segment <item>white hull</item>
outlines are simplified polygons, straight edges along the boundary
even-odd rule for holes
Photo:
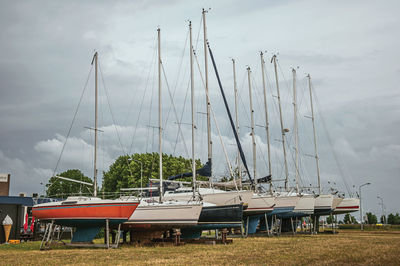
[[[253,196],[253,191],[225,191],[214,189],[200,189],[200,194],[204,202],[215,204],[218,206],[227,205],[238,204],[243,203],[244,205],[248,205],[252,196]],[[193,198],[192,192],[178,193],[174,193],[168,192],[164,194],[164,199],[168,200],[189,201]]]
[[[254,194],[251,198],[248,205],[247,209],[243,212],[247,215],[258,214],[260,214],[273,211],[273,210],[275,203],[275,197],[274,197],[270,195],[264,195]]]
[[[338,205],[335,209],[333,213],[336,214],[341,214],[359,211],[360,200],[357,198],[344,198]]]
[[[283,196],[279,196],[275,197],[275,204],[274,208],[292,208],[294,209],[300,199],[300,197],[299,196],[281,195]]]
[[[178,226],[185,226],[196,225],[198,221],[202,208],[202,204],[191,204],[179,202],[175,202],[169,201],[170,202],[158,203],[149,203],[145,202],[141,203],[126,223],[124,223],[124,226],[133,227],[137,226],[140,227],[145,227],[146,224],[148,227],[161,226],[171,227]]]
[[[302,195],[298,201],[294,209],[295,214],[296,213],[307,214],[309,215],[314,213],[315,201],[316,201],[313,195]]]

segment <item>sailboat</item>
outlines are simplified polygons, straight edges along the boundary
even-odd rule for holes
[[[158,105],[159,117],[159,182],[159,199],[151,198],[144,198],[137,209],[128,220],[122,226],[123,229],[129,229],[133,228],[136,231],[140,230],[149,235],[154,235],[154,231],[159,231],[160,235],[164,231],[170,229],[196,225],[198,222],[203,206],[201,202],[193,200],[174,200],[164,197],[163,192],[162,154],[162,117],[161,84],[162,86],[161,77],[161,29],[157,28],[158,42],[158,75],[159,97]],[[193,160],[193,164],[195,164],[195,160]]]
[[[319,165],[319,161],[316,139],[316,132],[314,120],[313,100],[312,96],[311,77],[309,73],[307,76],[308,80],[310,100],[311,110],[311,118],[313,127],[314,143],[315,154],[317,174],[318,180],[318,196],[316,197],[315,210],[315,215],[328,215],[332,213],[335,214],[340,214],[350,212],[358,211],[359,207],[359,199],[355,198],[342,198],[332,194],[321,194],[321,187]]]
[[[94,129],[95,133],[94,172],[94,197],[69,197],[63,201],[46,203],[34,205],[31,214],[42,221],[50,221],[55,224],[66,226],[76,227],[77,229],[73,237],[71,242],[91,242],[104,225],[115,225],[120,224],[128,219],[136,209],[139,204],[139,200],[135,199],[126,199],[106,200],[97,197],[97,169],[96,165],[97,159],[97,133],[98,129],[97,114],[97,100],[98,90],[97,86],[98,66],[98,53],[95,52],[91,65],[95,64],[95,125]]]

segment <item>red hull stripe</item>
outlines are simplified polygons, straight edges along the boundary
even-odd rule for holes
[[[68,206],[52,206],[36,208],[34,207],[32,211],[34,216],[40,219],[75,219],[91,217],[92,218],[120,218],[128,219],[136,209],[139,203],[132,204],[128,204],[106,204],[88,205],[80,206],[82,205]]]
[[[337,209],[356,209],[360,207],[358,206],[345,206],[341,207],[337,207]]]
[[[62,209],[81,208],[90,208],[109,207],[125,207],[129,206],[129,207],[133,205],[136,206],[139,204],[137,203],[133,204],[110,204],[92,205],[86,205],[81,204],[77,205],[64,205],[50,206],[36,207],[32,208],[35,209],[37,211],[55,209]]]

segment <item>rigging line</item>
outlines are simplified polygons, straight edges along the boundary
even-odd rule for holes
[[[81,103],[90,77],[91,73],[93,69],[93,65],[92,65],[88,74],[83,90],[81,95],[77,106],[74,113],[73,118],[72,120],[64,143],[59,157],[57,161],[56,165],[53,172],[53,176],[55,176],[57,170],[63,153],[69,137],[75,120]],[[52,182],[47,189],[48,190],[55,182]]]
[[[263,151],[261,156],[259,155],[263,160],[264,162],[264,166],[267,166],[268,164],[265,158],[264,153]],[[256,137],[255,139],[256,143],[257,146],[258,144],[259,150],[258,148],[260,154],[261,150],[261,146],[258,141]],[[264,144],[262,141],[260,142]]]
[[[108,93],[108,91],[105,84],[104,79],[104,77],[101,66],[101,63],[99,63],[99,68],[101,76],[101,78],[103,85],[104,90],[106,95],[107,102],[110,112],[113,123],[116,133],[120,147],[124,155],[126,153],[123,147],[121,140],[120,135],[118,131],[116,121],[112,110]]]
[[[135,139],[137,130],[141,115],[145,97],[147,92],[148,85],[149,83],[151,70],[152,68],[151,66],[154,64],[156,56],[156,45],[154,45],[152,59],[149,66],[148,74],[146,80],[145,87],[142,98],[138,115],[136,122],[135,127],[132,138],[129,150],[129,154],[133,153],[132,152],[133,143]],[[147,150],[147,145],[146,148]]]
[[[128,156],[129,156],[125,151],[124,147],[123,147],[120,135],[117,128],[117,124],[115,119],[114,114],[111,107],[110,99],[107,88],[105,84],[104,77],[104,73],[103,75],[100,59],[98,64],[99,66],[100,74],[103,85],[103,89],[104,89],[108,105],[115,130],[117,137],[122,153]],[[128,157],[126,157],[126,160],[125,160],[128,167],[127,167],[132,177],[133,175],[133,174],[129,165]]]
[[[129,104],[129,106],[128,115],[127,115],[125,120],[123,124],[125,127],[127,124],[128,120],[131,113],[134,100],[137,98],[137,95],[134,93],[132,98]],[[140,77],[142,77],[144,73],[147,68],[145,67],[143,67],[141,72],[139,76]],[[148,80],[149,78],[150,69],[149,67],[149,72],[147,76],[145,88],[147,87]],[[153,49],[153,55],[149,65],[151,65],[151,63],[155,55],[155,51]],[[142,98],[142,100],[145,96],[145,90]],[[147,59],[147,56],[146,57]]]
[[[236,190],[239,196],[239,190],[237,186],[237,183],[235,175],[233,173],[232,166],[222,138],[221,132],[217,122],[213,107],[212,106],[208,91],[206,89],[204,78],[203,78],[200,67],[196,53],[194,53],[194,56],[196,60],[197,65],[205,92],[209,99],[209,103],[211,115],[213,118],[214,123],[217,130],[218,134],[225,157],[226,161],[227,161],[229,172],[234,181]],[[211,55],[211,51],[209,47],[209,49]]]
[[[177,73],[179,74],[177,75],[174,87],[174,90],[172,94],[172,98],[176,97],[175,96],[176,91],[178,86],[181,70],[183,62],[184,57],[186,52],[186,48],[189,34],[189,29],[187,32],[185,41],[184,46],[181,57],[180,56],[180,61]],[[165,126],[168,124],[170,112],[172,108],[170,105],[166,116],[165,122]]]
[[[196,39],[195,48],[196,51],[197,49],[198,43],[201,30],[202,26],[203,18],[203,16],[199,16],[201,17],[199,25],[200,25],[199,28]]]
[[[340,162],[333,145],[329,132],[326,125],[325,120],[322,114],[321,107],[320,107],[318,98],[315,92],[314,92],[315,100],[316,103],[318,108],[317,109],[318,114],[322,123],[327,139],[330,146],[337,166],[345,185],[346,189],[350,196],[352,196],[353,193],[351,192],[348,184],[345,177],[345,174],[340,164]],[[314,91],[313,86],[311,86],[313,91]]]
[[[166,84],[170,98],[171,103],[173,108],[172,108],[174,112],[176,121],[179,121],[177,114],[176,109],[170,89],[167,78],[163,64],[164,63],[161,63],[163,75],[166,82]],[[180,132],[186,154],[186,156],[190,157],[189,156],[189,154],[184,137],[181,129],[181,125],[179,123],[178,125],[178,131]],[[165,121],[165,125],[166,127],[166,123]],[[164,132],[163,134],[165,134]]]
[[[279,60],[277,60],[277,63],[281,73],[286,85],[287,89],[290,90],[290,87],[288,83],[286,78],[285,77],[284,73],[279,62]]]
[[[177,123],[182,124],[183,117],[186,104],[188,94],[189,90],[190,81],[189,79],[187,86],[186,92],[184,100],[184,103],[180,119]],[[176,137],[176,139],[174,147],[173,154],[175,154],[176,149],[179,137],[179,132],[178,130]]]
[[[285,86],[286,84],[287,91],[286,93],[290,95],[291,91],[290,86],[288,83],[287,79],[286,78],[279,62],[279,60],[277,60],[277,64],[282,75],[284,82]],[[286,105],[284,105],[283,108],[283,113],[286,113],[289,107]],[[281,98],[282,100],[282,97]]]
[[[255,182],[252,178],[249,170],[247,164],[241,144],[237,133],[234,125],[232,116],[227,102],[226,98],[218,72],[215,60],[211,49],[209,43],[207,43],[208,49],[210,55],[214,70],[220,90],[226,110],[232,129],[233,132],[235,136],[236,143],[239,149],[241,158],[246,170],[251,183],[251,186],[255,188]],[[217,123],[216,124],[219,133],[219,129]],[[224,149],[225,153],[226,153],[224,145],[222,145]],[[235,186],[237,186],[236,182],[236,178],[235,181]],[[222,140],[221,138],[221,143],[223,144]],[[214,118],[215,122],[216,122],[215,117]],[[208,96],[208,91],[207,94]]]
[[[147,136],[150,136],[150,126],[152,115],[153,95],[154,97],[155,83],[156,75],[153,75],[152,86],[151,91],[150,104],[148,117],[147,130]],[[153,152],[154,150],[154,131],[152,137],[151,141],[152,141],[150,150]],[[146,154],[149,143],[148,138],[146,138]],[[156,64],[154,60],[153,67],[153,72],[155,72],[156,66]]]

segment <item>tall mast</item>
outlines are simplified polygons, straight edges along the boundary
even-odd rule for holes
[[[98,117],[98,54],[99,53],[95,52],[92,62],[92,65],[94,60],[95,68],[95,126],[94,130],[95,132],[94,151],[94,195],[96,198],[97,194],[97,144],[98,140],[97,137]]]
[[[296,71],[293,67],[292,71],[293,77],[293,96],[294,116],[294,128],[295,148],[295,172],[296,188],[296,192],[299,193],[299,164],[298,145],[298,129],[297,110],[297,102],[296,83]]]
[[[193,54],[192,33],[192,25],[190,20],[189,22],[190,42],[190,63],[191,83],[191,109],[192,129],[192,182],[193,198],[195,198],[196,194],[196,171],[195,152],[195,121],[194,114],[195,110],[194,103],[194,92],[193,61]]]
[[[232,59],[233,67],[234,89],[235,103],[235,107],[236,125],[236,129],[238,136],[239,134],[239,128],[238,109],[238,93],[237,89],[236,74],[235,61],[236,60]],[[242,188],[242,178],[241,167],[240,150],[238,149],[237,160],[238,176],[239,182],[239,186],[241,190]]]
[[[253,172],[255,185],[255,189],[257,189],[256,184],[257,186],[256,167],[256,149],[255,134],[254,127],[255,129],[254,116],[254,112],[252,103],[252,99],[251,80],[251,76],[250,78],[251,72],[250,67],[247,67],[248,78],[249,94],[250,107],[251,121],[251,133],[252,137],[253,155],[253,168],[254,166]]]
[[[264,59],[263,52],[260,52],[261,62],[262,75],[263,89],[264,102],[265,112],[265,117],[266,121],[265,126],[266,124],[267,143],[268,163],[268,172],[271,179],[272,177],[271,160],[270,141],[269,122],[268,109],[266,91],[265,72],[265,63]],[[272,187],[271,180],[270,179],[269,184],[270,192],[272,192]]]
[[[311,116],[313,128],[314,145],[315,151],[316,166],[317,170],[318,186],[318,193],[321,194],[320,174],[319,164],[319,160],[317,148],[316,135],[316,131],[315,127],[313,105],[312,96],[311,77],[309,73],[307,76],[308,78],[310,99],[311,109]]]
[[[212,147],[211,132],[210,111],[210,106],[208,80],[208,58],[207,37],[206,16],[207,11],[203,8],[202,12],[203,24],[204,53],[205,59],[205,76],[206,98],[206,103],[207,125],[207,132],[208,154],[208,161],[210,164],[212,170]],[[210,177],[210,181],[212,180],[212,174]],[[212,182],[210,182],[210,187],[211,185]]]
[[[163,192],[163,180],[162,165],[163,167],[162,160],[162,112],[161,91],[161,50],[160,41],[160,28],[157,29],[158,35],[158,84],[159,96],[158,100],[159,124],[159,177],[160,181],[159,186],[159,193],[160,193],[159,197],[159,201],[162,202]]]
[[[282,137],[282,141],[284,157],[285,177],[285,190],[288,191],[288,172],[287,161],[286,157],[287,157],[286,153],[285,136],[285,132],[286,132],[283,126],[282,111],[280,99],[279,83],[278,78],[277,69],[276,56],[275,54],[272,58],[272,60],[274,63],[275,76],[276,80],[277,94],[279,109],[280,119],[281,131]]]

